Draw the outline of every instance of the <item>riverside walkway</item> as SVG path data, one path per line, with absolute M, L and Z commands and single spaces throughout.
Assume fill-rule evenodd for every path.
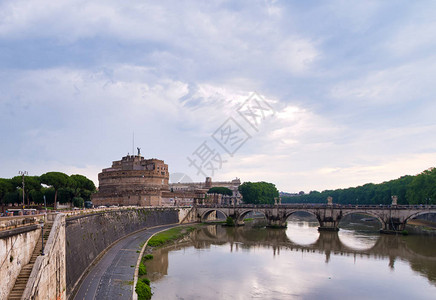
M 73 299 L 81 300 L 102 299 L 132 299 L 133 289 L 134 291 L 133 281 L 136 263 L 137 263 L 142 244 L 157 232 L 174 227 L 179 226 L 179 224 L 171 224 L 151 228 L 140 231 L 123 238 L 110 248 L 89 272 L 84 277 Z

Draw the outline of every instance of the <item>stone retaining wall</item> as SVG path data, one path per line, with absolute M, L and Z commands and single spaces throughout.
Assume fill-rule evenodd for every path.
M 30 225 L 26 226 L 13 229 L 0 231 L 0 299 L 7 299 L 8 295 L 14 286 L 16 279 L 20 273 L 22 267 L 29 263 L 35 246 L 40 237 L 41 231 L 39 225 Z
M 38 256 L 34 265 L 23 295 L 22 299 L 32 299 L 39 300 L 51 299 L 66 300 L 66 278 L 65 255 L 65 215 L 61 214 L 48 215 L 48 220 L 54 219 L 53 225 L 48 239 L 44 248 L 45 256 Z
M 142 208 L 138 209 L 132 209 L 111 211 L 72 217 L 66 220 L 66 283 L 67 297 L 71 294 L 78 284 L 87 269 L 102 252 L 113 243 L 119 239 L 135 231 L 149 227 L 179 222 L 179 211 L 173 208 Z
M 40 214 L 38 215 L 19 216 L 1 217 L 0 220 L 0 231 L 13 229 L 19 227 L 32 225 L 37 224 L 39 224 L 40 220 L 45 220 L 45 214 Z

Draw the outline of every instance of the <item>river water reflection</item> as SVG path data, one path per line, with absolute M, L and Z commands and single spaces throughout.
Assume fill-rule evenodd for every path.
M 288 229 L 271 229 L 248 226 L 234 228 L 211 225 L 201 227 L 176 245 L 155 250 L 153 260 L 147 262 L 148 276 L 152 282 L 153 299 L 360 299 L 435 299 L 436 291 L 436 238 L 413 236 L 394 236 L 380 235 L 375 231 L 349 227 L 342 228 L 340 232 L 318 232 L 316 223 L 304 221 L 288 222 Z

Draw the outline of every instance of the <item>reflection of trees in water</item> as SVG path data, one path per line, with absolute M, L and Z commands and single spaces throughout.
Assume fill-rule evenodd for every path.
M 434 262 L 428 263 L 427 261 L 423 260 L 414 260 L 409 262 L 411 267 L 414 271 L 425 275 L 428 279 L 433 285 L 436 285 L 436 265 Z
M 425 274 L 432 284 L 436 284 L 436 263 L 434 260 L 430 261 L 425 258 L 429 257 L 436 258 L 436 245 L 435 238 L 424 237 L 420 236 L 409 236 L 403 239 L 408 249 L 415 253 L 419 255 L 419 257 L 410 261 L 411 268 L 415 271 Z
M 432 283 L 436 285 L 436 254 L 434 250 L 436 246 L 436 239 L 431 237 L 413 236 L 408 237 L 389 235 L 380 235 L 377 241 L 371 248 L 362 250 L 354 249 L 342 243 L 337 232 L 320 232 L 319 237 L 314 243 L 307 245 L 300 245 L 290 240 L 287 235 L 285 229 L 259 229 L 247 226 L 239 227 L 226 227 L 218 225 L 209 225 L 192 232 L 188 238 L 174 245 L 154 250 L 155 259 L 147 263 L 148 271 L 160 273 L 159 278 L 167 274 L 168 262 L 168 251 L 179 250 L 185 247 L 194 247 L 198 249 L 207 249 L 214 245 L 220 245 L 229 244 L 230 251 L 236 251 L 258 247 L 271 249 L 274 255 L 279 255 L 281 251 L 296 251 L 325 254 L 327 263 L 329 262 L 331 254 L 359 257 L 369 257 L 389 259 L 389 267 L 394 268 L 396 259 L 408 261 L 414 271 L 424 274 Z M 150 275 L 151 280 L 159 279 Z

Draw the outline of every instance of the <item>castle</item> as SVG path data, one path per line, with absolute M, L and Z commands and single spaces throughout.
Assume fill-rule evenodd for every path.
M 103 169 L 98 175 L 99 185 L 98 192 L 92 195 L 92 201 L 95 206 L 106 205 L 126 206 L 130 205 L 139 206 L 160 206 L 191 205 L 197 203 L 206 203 L 227 204 L 240 202 L 242 197 L 239 193 L 238 188 L 241 180 L 237 179 L 227 182 L 219 182 L 213 183 L 211 178 L 207 177 L 205 182 L 195 183 L 169 183 L 169 175 L 168 166 L 163 160 L 155 159 L 145 159 L 140 153 L 139 147 L 137 155 L 128 155 L 117 161 L 113 161 L 111 167 Z M 233 196 L 211 195 L 207 195 L 207 191 L 212 187 L 219 187 L 227 187 L 233 191 Z

